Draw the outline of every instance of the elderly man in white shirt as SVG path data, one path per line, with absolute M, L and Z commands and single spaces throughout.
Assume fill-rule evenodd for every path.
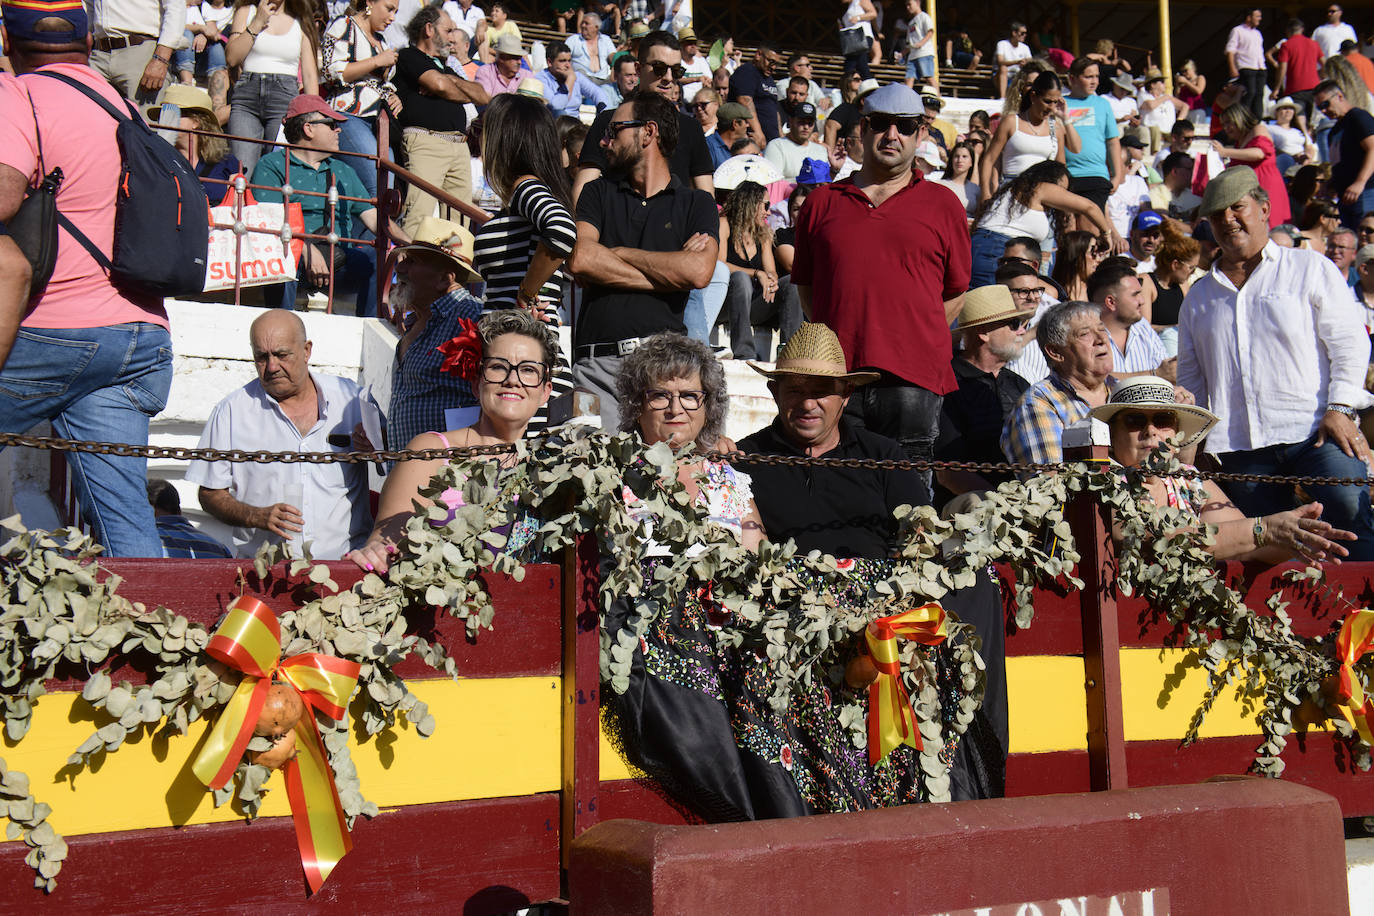
M 289 541 L 294 555 L 301 555 L 301 544 L 308 545 L 314 560 L 334 560 L 365 542 L 372 525 L 366 466 L 360 464 L 191 462 L 185 479 L 199 485 L 200 504 L 209 514 L 233 527 L 232 548 L 237 557 L 251 557 L 262 544 Z M 350 450 L 362 420 L 358 385 L 350 380 L 310 372 L 309 359 L 312 348 L 301 319 L 291 312 L 273 308 L 255 320 L 250 328 L 250 343 L 258 378 L 222 400 L 213 410 L 198 446 L 204 448 L 311 452 Z
M 89 64 L 129 100 L 147 104 L 155 101 L 167 78 L 174 51 L 183 40 L 187 8 L 185 0 L 84 0 L 93 31 Z
M 1362 316 L 1338 270 L 1318 252 L 1280 247 L 1268 240 L 1268 199 L 1248 165 L 1223 170 L 1208 186 L 1199 211 L 1210 223 L 1221 250 L 1210 272 L 1194 283 L 1185 300 L 1179 322 L 1178 380 L 1222 420 L 1207 437 L 1207 450 L 1218 455 L 1226 472 L 1367 479 L 1369 448 L 1357 426 L 1358 410 L 1371 402 L 1363 387 L 1371 343 L 1364 329 Z M 1309 495 L 1324 506 L 1324 520 L 1359 536 L 1350 547 L 1350 560 L 1374 560 L 1374 523 L 1368 485 L 1334 486 L 1305 483 Z M 1287 484 L 1227 483 L 1225 489 L 1242 512 L 1256 517 L 1294 507 L 1293 488 Z

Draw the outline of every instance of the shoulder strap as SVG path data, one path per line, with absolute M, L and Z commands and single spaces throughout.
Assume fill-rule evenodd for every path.
M 35 186 L 42 181 L 47 172 L 44 161 L 41 140 L 41 132 L 36 115 L 36 108 L 27 87 L 25 87 L 25 92 L 29 102 L 31 110 L 31 114 L 35 129 L 35 135 L 38 163 L 38 168 Z
M 129 110 L 127 114 L 121 111 L 98 93 L 89 87 L 66 75 L 50 71 L 38 70 L 37 74 L 56 79 L 78 90 L 102 108 L 116 120 L 121 122 L 133 120 L 140 124 L 144 123 L 136 110 L 128 100 L 124 101 Z

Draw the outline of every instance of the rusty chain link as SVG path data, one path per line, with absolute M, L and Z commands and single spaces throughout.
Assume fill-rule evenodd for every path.
M 87 453 L 181 461 L 200 460 L 239 463 L 272 463 L 351 464 L 386 461 L 450 459 L 512 453 L 515 446 L 506 444 L 412 450 L 335 451 L 325 452 L 274 452 L 125 444 L 0 433 L 0 447 L 17 446 L 51 451 Z M 955 470 L 986 474 L 1058 473 L 1072 470 L 1075 463 L 1009 463 L 969 462 L 914 459 L 832 458 L 709 451 L 703 457 L 735 463 L 780 466 L 812 466 L 857 469 L 934 471 Z M 1158 475 L 1190 479 L 1292 485 L 1363 486 L 1370 482 L 1365 478 L 1315 477 L 1234 473 L 1181 468 Z

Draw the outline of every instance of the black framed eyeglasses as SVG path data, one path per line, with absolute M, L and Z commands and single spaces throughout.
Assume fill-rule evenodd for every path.
M 686 72 L 686 67 L 680 64 L 670 65 L 660 61 L 654 61 L 648 65 L 656 79 L 661 79 L 670 72 L 674 79 L 682 79 Z
M 1013 297 L 1020 298 L 1029 301 L 1038 300 L 1043 294 L 1044 290 L 1043 286 L 1026 288 L 1012 288 L 1010 291 Z M 1029 319 L 1025 319 L 1019 323 L 1028 325 Z
M 544 383 L 549 369 L 544 363 L 535 361 L 523 361 L 517 364 L 513 364 L 502 358 L 489 356 L 482 361 L 482 374 L 485 381 L 494 384 L 505 384 L 513 371 L 519 384 L 524 387 L 536 387 Z
M 865 116 L 869 129 L 878 134 L 885 134 L 891 127 L 896 126 L 898 133 L 904 136 L 914 136 L 927 122 L 925 118 L 916 116 L 900 116 L 883 113 L 872 113 Z
M 652 409 L 660 410 L 668 408 L 675 398 L 681 408 L 686 411 L 694 411 L 700 408 L 704 402 L 706 392 L 693 390 L 672 392 L 659 389 L 647 391 L 645 398 L 646 404 Z
M 608 122 L 607 129 L 608 136 L 613 136 L 625 129 L 636 128 L 644 126 L 647 121 L 636 119 Z
M 1121 423 L 1126 430 L 1133 432 L 1138 432 L 1145 429 L 1147 424 L 1152 425 L 1157 429 L 1178 429 L 1178 414 L 1174 411 L 1162 410 L 1150 413 L 1140 412 L 1126 412 L 1121 415 Z

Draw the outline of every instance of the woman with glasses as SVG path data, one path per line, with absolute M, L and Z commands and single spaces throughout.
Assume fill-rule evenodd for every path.
M 557 335 L 548 325 L 519 309 L 485 313 L 478 324 L 476 338 L 466 334 L 453 341 L 465 352 L 472 373 L 469 379 L 480 409 L 477 421 L 467 428 L 442 432 L 427 432 L 415 437 L 406 447 L 411 450 L 489 446 L 515 443 L 524 437 L 530 420 L 547 402 L 551 394 L 550 372 L 558 357 Z M 445 458 L 399 461 L 387 476 L 380 497 L 375 526 L 364 546 L 345 555 L 364 570 L 386 574 L 390 557 L 410 518 L 428 506 L 419 493 L 446 464 Z M 530 519 L 517 519 L 507 532 L 506 552 L 518 553 L 533 532 Z M 462 504 L 461 492 L 448 489 L 441 498 L 451 511 Z M 491 457 L 504 464 L 514 459 L 513 453 Z
M 1057 233 L 1054 223 L 1060 221 L 1053 213 L 1080 215 L 1098 226 L 1100 243 L 1106 253 L 1111 251 L 1112 228 L 1101 209 L 1088 199 L 1068 191 L 1069 177 L 1066 167 L 1057 161 L 1046 161 L 1031 166 L 1000 189 L 980 206 L 971 240 L 973 260 L 970 289 L 993 284 L 998 259 L 1004 254 L 1006 244 L 1014 238 L 1029 237 L 1040 243 L 1042 250 L 1049 250 Z
M 780 276 L 774 258 L 774 234 L 767 221 L 769 209 L 767 191 L 761 184 L 745 181 L 727 197 L 719 223 L 719 259 L 730 270 L 724 309 L 729 321 L 732 353 L 735 359 L 759 359 L 770 362 L 772 327 L 780 329 L 780 347 L 802 323 L 802 315 L 799 292 L 792 287 L 787 276 Z
M 1338 541 L 1354 541 L 1357 536 L 1320 520 L 1322 506 L 1311 502 L 1296 509 L 1247 519 L 1213 480 L 1153 475 L 1141 479 L 1149 502 L 1183 512 L 1190 530 L 1200 530 L 1202 525 L 1216 526 L 1216 535 L 1207 549 L 1216 559 L 1277 563 L 1296 558 L 1311 562 L 1338 562 L 1349 553 Z M 1111 435 L 1110 458 L 1126 468 L 1138 468 L 1165 440 L 1171 440 L 1173 449 L 1183 452 L 1196 445 L 1219 420 L 1203 407 L 1176 403 L 1173 384 L 1155 376 L 1139 376 L 1122 382 L 1104 405 L 1091 409 L 1090 416 L 1107 424 Z
M 1307 242 L 1307 248 L 1318 251 L 1324 251 L 1329 237 L 1341 228 L 1339 211 L 1336 205 L 1328 200 L 1320 199 L 1312 199 L 1305 207 L 1297 224 Z
M 1065 292 L 1060 301 L 1088 301 L 1087 281 L 1099 265 L 1111 254 L 1110 247 L 1102 243 L 1101 239 L 1089 232 L 1078 230 L 1066 232 L 1060 242 L 1050 277 Z
M 509 93 L 495 96 L 483 114 L 482 159 L 486 181 L 501 200 L 502 210 L 475 231 L 473 264 L 486 282 L 485 309 L 523 309 L 556 329 L 560 324 L 558 310 L 571 281 L 564 266 L 576 240 L 576 224 L 571 213 L 571 185 L 562 161 L 562 152 L 553 116 L 540 99 Z M 554 398 L 573 389 L 571 370 L 564 359 L 552 364 Z M 541 432 L 548 426 L 547 411 L 541 409 L 528 426 L 531 436 Z
M 260 140 L 274 141 L 290 102 L 301 92 L 312 95 L 319 94 L 318 54 L 319 42 L 313 7 L 307 0 L 264 0 L 259 5 L 247 0 L 236 0 L 225 55 L 229 68 L 242 68 L 233 90 L 227 131 L 230 136 L 249 138 L 230 140 L 231 150 L 243 167 L 245 174 L 251 174 L 261 154 Z

